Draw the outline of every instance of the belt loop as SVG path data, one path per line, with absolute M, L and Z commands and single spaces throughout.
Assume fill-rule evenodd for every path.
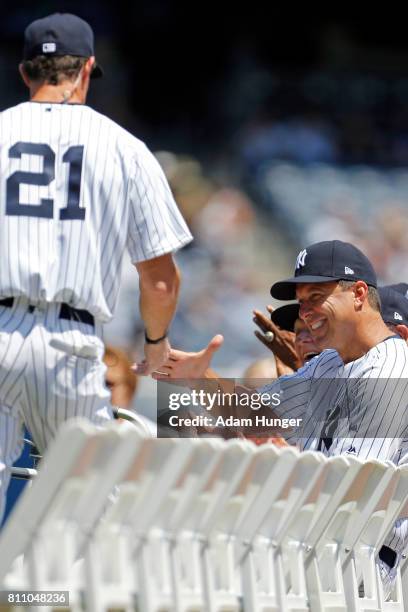
M 9 308 L 13 307 L 14 302 L 14 298 L 12 297 L 8 297 L 10 298 L 6 298 L 0 299 L 0 306 L 4 306 Z
M 59 316 L 62 319 L 75 321 L 84 323 L 93 326 L 95 325 L 95 321 L 93 315 L 86 310 L 81 309 L 77 309 L 63 302 L 60 309 Z

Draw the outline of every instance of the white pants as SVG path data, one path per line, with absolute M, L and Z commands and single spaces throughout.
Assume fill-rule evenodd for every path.
M 102 361 L 104 346 L 101 337 L 101 325 L 92 326 L 82 322 L 60 319 L 60 304 L 39 304 L 31 314 L 27 299 L 15 299 L 12 308 L 0 306 L 0 521 L 4 508 L 6 491 L 9 480 L 9 469 L 21 453 L 23 446 L 23 422 L 27 426 L 40 453 L 44 453 L 51 439 L 53 439 L 61 424 L 73 417 L 82 416 L 99 426 L 113 418 L 110 402 L 110 393 L 105 384 L 105 366 Z

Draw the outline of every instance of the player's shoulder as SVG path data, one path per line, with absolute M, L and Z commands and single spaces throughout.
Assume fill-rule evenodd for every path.
M 0 118 L 4 119 L 5 118 L 10 115 L 23 112 L 29 108 L 29 103 L 27 102 L 23 102 L 8 108 L 4 109 L 0 112 Z
M 406 341 L 402 338 L 396 334 L 387 338 L 373 348 L 380 354 L 389 354 L 391 350 L 403 355 L 408 355 L 408 346 Z
M 396 335 L 388 338 L 378 344 L 370 350 L 367 356 L 372 364 L 387 372 L 387 376 L 392 377 L 394 376 L 399 377 L 401 376 L 408 377 L 408 346 L 405 340 Z
M 343 368 L 344 364 L 338 352 L 333 349 L 326 349 L 306 363 L 293 374 L 287 376 L 287 378 L 293 377 L 309 379 L 320 378 L 332 378 L 337 376 L 339 372 L 339 369 Z
M 320 377 L 337 375 L 339 368 L 343 368 L 344 364 L 337 350 L 333 349 L 326 349 L 309 361 L 304 367 L 308 368 L 311 375 Z
M 123 153 L 123 157 L 143 155 L 150 152 L 144 142 L 132 134 L 112 119 L 91 107 L 85 104 L 59 104 L 54 106 L 64 114 L 68 113 L 72 116 L 81 117 L 81 124 L 83 127 L 87 124 L 92 126 L 92 132 L 104 132 L 109 135 L 109 139 L 113 147 L 116 143 L 116 150 Z M 27 115 L 32 117 L 36 113 L 40 113 L 52 104 L 42 102 L 24 101 L 12 107 L 7 108 L 0 113 L 4 125 L 9 125 L 9 117 L 16 115 L 23 117 Z
M 119 150 L 125 150 L 128 154 L 130 149 L 135 154 L 144 154 L 148 149 L 145 143 L 127 130 L 122 126 L 112 119 L 90 107 L 85 105 L 83 108 L 85 113 L 88 114 L 90 119 L 99 120 L 100 124 L 103 129 L 109 130 L 112 135 L 113 135 Z
M 31 121 L 31 117 L 29 113 L 29 105 L 26 101 L 17 105 L 3 109 L 0 113 L 0 131 L 2 142 L 6 142 L 14 130 L 18 129 L 20 134 L 21 127 L 26 117 Z
M 354 377 L 383 378 L 408 378 L 408 345 L 403 339 L 396 335 L 389 337 L 375 345 L 366 353 L 358 359 L 347 365 L 349 376 Z

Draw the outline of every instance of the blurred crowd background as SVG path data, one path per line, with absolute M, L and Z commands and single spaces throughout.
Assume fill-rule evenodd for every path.
M 118 122 L 147 143 L 162 164 L 177 201 L 196 239 L 177 256 L 183 279 L 180 304 L 171 333 L 172 346 L 190 350 L 202 348 L 216 332 L 224 334 L 225 342 L 214 363 L 224 375 L 240 376 L 251 361 L 264 356 L 266 351 L 253 335 L 252 310 L 272 302 L 268 292 L 273 281 L 292 272 L 294 254 L 313 241 L 338 238 L 356 243 L 374 261 L 381 282 L 408 281 L 407 233 L 408 214 L 408 43 L 403 20 L 371 13 L 370 21 L 295 15 L 270 17 L 261 3 L 244 6 L 208 2 L 204 5 L 166 0 L 153 0 L 131 4 L 117 0 L 114 4 L 95 0 L 63 2 L 49 1 L 17 2 L 6 6 L 0 21 L 0 109 L 18 103 L 27 96 L 16 69 L 21 56 L 22 31 L 31 20 L 59 10 L 73 12 L 90 21 L 96 35 L 97 58 L 105 69 L 105 78 L 93 84 L 88 103 Z M 142 352 L 143 334 L 137 306 L 137 273 L 127 260 L 123 272 L 123 286 L 115 319 L 106 330 L 106 340 L 127 352 L 132 360 Z M 154 381 L 141 382 L 134 402 L 137 409 L 147 414 L 154 414 Z

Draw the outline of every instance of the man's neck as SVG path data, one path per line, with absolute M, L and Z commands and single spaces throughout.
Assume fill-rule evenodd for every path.
M 339 352 L 342 359 L 345 364 L 355 360 L 363 356 L 370 350 L 383 341 L 393 335 L 389 328 L 384 323 L 380 315 L 375 315 L 360 328 L 362 329 L 357 329 L 352 341 L 348 347 L 343 351 Z
M 81 93 L 78 89 L 74 89 L 72 82 L 67 81 L 56 86 L 45 84 L 31 90 L 30 93 L 30 100 L 34 102 L 64 103 L 75 104 L 84 104 L 85 101 Z

